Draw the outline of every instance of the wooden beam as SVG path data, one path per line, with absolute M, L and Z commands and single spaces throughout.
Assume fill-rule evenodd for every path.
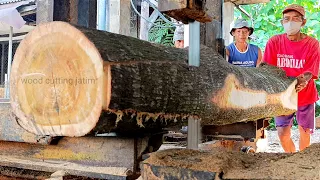
M 136 162 L 138 162 L 137 157 L 140 157 L 148 144 L 148 138 L 136 138 L 136 139 L 113 137 L 96 137 L 68 138 L 64 137 L 57 142 L 57 144 L 51 145 L 45 145 L 22 143 L 1 141 L 0 158 L 0 162 L 1 166 L 33 170 L 46 172 L 67 171 L 69 175 L 83 176 L 86 177 L 102 179 L 123 179 L 136 173 L 135 166 Z
M 224 46 L 222 34 L 222 1 L 220 0 L 207 0 L 206 3 L 205 9 L 207 9 L 207 11 L 206 11 L 210 17 L 214 17 L 212 22 L 204 23 L 201 26 L 201 30 L 200 34 L 201 38 L 200 40 L 201 44 L 205 45 L 214 49 L 222 55 L 224 55 Z
M 190 22 L 195 20 L 203 23 L 212 21 L 212 18 L 206 13 L 206 9 L 202 7 L 204 7 L 206 3 L 206 1 L 196 0 L 160 0 L 158 4 L 159 10 L 164 13 L 173 18 L 186 24 Z
M 263 3 L 267 3 L 271 1 L 269 0 L 224 0 L 224 2 L 230 2 L 235 4 L 236 5 L 243 5 L 254 4 Z

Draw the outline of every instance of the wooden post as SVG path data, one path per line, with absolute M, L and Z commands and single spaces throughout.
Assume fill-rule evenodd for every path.
M 110 32 L 130 36 L 130 17 L 131 9 L 130 0 L 110 0 Z
M 148 41 L 148 26 L 149 22 L 144 19 L 145 18 L 148 19 L 149 19 L 149 3 L 145 0 L 143 0 L 141 3 L 141 12 L 140 23 L 140 36 L 139 36 L 141 40 L 145 40 Z M 142 17 L 143 17 L 144 17 L 143 19 Z
M 200 42 L 205 45 L 209 47 L 211 47 L 221 54 L 224 55 L 224 45 L 222 37 L 222 5 L 223 1 L 221 0 L 207 0 L 206 3 L 206 7 L 207 11 L 206 11 L 210 17 L 213 17 L 213 21 L 211 22 L 206 23 L 202 24 L 200 29 L 201 31 L 200 35 L 201 37 Z
M 40 23 L 53 21 L 53 15 L 54 5 L 54 1 L 50 0 L 38 0 L 36 4 L 37 4 L 36 20 L 36 24 L 40 24 Z
M 187 148 L 190 149 L 198 149 L 198 145 L 201 139 L 201 134 L 202 136 L 201 129 L 201 125 L 200 127 L 201 120 L 192 118 L 193 117 L 189 117 L 188 120 L 188 129 L 187 144 Z

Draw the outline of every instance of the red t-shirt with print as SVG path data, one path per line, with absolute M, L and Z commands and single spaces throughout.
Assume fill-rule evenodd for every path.
M 291 41 L 287 38 L 286 34 L 279 34 L 281 35 L 276 35 L 269 39 L 267 43 L 266 48 L 264 54 L 263 61 L 268 64 L 280 67 L 285 71 L 287 76 L 296 77 L 303 73 L 308 72 L 312 73 L 314 79 L 318 78 L 319 67 L 320 57 L 319 42 L 315 39 L 309 36 L 299 41 Z M 298 106 L 302 106 L 314 103 L 319 99 L 318 94 L 314 80 L 310 80 L 306 88 L 305 88 L 298 93 Z

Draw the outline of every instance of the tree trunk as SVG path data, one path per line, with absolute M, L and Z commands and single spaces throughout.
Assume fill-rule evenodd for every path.
M 261 118 L 293 113 L 297 106 L 297 94 L 294 88 L 296 83 L 294 79 L 287 78 L 284 72 L 277 68 L 266 66 L 259 68 L 242 68 L 231 65 L 213 50 L 203 46 L 201 50 L 201 67 L 190 67 L 187 63 L 187 49 L 180 49 L 162 46 L 126 36 L 80 27 L 75 27 L 63 22 L 53 22 L 38 26 L 34 31 L 30 32 L 20 44 L 15 55 L 11 73 L 11 105 L 20 125 L 27 130 L 34 133 L 43 135 L 82 136 L 90 132 L 106 132 L 113 131 L 126 133 L 151 131 L 158 128 L 180 125 L 187 122 L 187 117 L 201 118 L 202 125 L 218 125 L 229 124 L 244 121 L 253 121 Z

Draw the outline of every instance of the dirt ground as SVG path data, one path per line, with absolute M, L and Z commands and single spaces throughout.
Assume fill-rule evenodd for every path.
M 222 149 L 218 149 L 211 151 L 196 151 L 185 149 L 182 146 L 175 146 L 183 149 L 173 151 L 173 150 L 169 148 L 176 147 L 172 145 L 170 146 L 165 145 L 160 149 L 167 149 L 153 154 L 145 163 L 161 166 L 166 165 L 177 167 L 187 168 L 195 170 L 215 172 L 219 173 L 223 179 L 320 179 L 320 130 L 316 130 L 312 136 L 312 145 L 304 151 L 291 154 L 283 153 L 276 131 L 267 131 L 268 141 L 268 146 L 265 152 L 261 153 L 253 153 L 248 154 L 241 152 L 228 152 Z M 292 137 L 298 151 L 299 134 L 297 130 L 292 130 Z

